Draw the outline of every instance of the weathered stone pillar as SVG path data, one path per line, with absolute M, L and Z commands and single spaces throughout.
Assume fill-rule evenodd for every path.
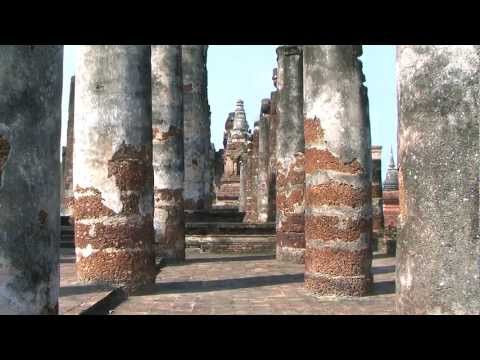
M 261 114 L 259 122 L 258 121 L 259 128 L 258 132 L 259 136 L 258 165 L 257 178 L 257 205 L 258 223 L 266 223 L 268 220 L 268 193 L 269 169 L 268 136 L 268 126 L 265 115 Z M 264 107 L 263 103 L 270 100 L 264 99 L 262 102 L 262 108 Z
M 303 121 L 303 72 L 302 49 L 298 46 L 285 46 L 277 48 L 278 60 L 278 115 L 279 121 L 277 130 L 276 167 L 276 207 L 277 211 L 276 220 L 276 233 L 277 243 L 276 256 L 277 260 L 304 263 L 305 242 L 304 231 L 304 193 L 305 183 L 304 160 L 304 151 L 305 147 Z
M 381 166 L 382 146 L 372 146 L 371 155 L 372 153 L 372 230 L 372 247 L 374 251 L 386 252 L 386 246 L 383 234 L 384 234 L 384 228 L 383 205 Z
M 60 190 L 61 184 L 60 161 L 61 111 L 63 59 L 63 46 L 15 46 L 1 45 L 0 51 L 0 314 L 58 314 L 59 276 L 60 202 Z
M 208 45 L 182 45 L 182 60 L 184 95 L 184 137 L 185 169 L 184 202 L 185 208 L 190 210 L 207 208 L 208 204 L 208 199 L 210 195 L 205 192 L 207 187 L 205 184 L 208 180 L 208 172 L 206 168 L 208 156 L 208 149 L 210 145 L 209 131 L 206 131 L 206 127 L 209 122 L 209 115 L 207 95 L 207 71 L 206 66 Z
M 479 176 L 480 162 L 479 144 L 480 46 L 398 46 L 397 51 L 397 74 L 399 101 L 399 170 L 400 198 L 400 231 L 397 246 L 397 311 L 404 314 L 480 314 Z
M 152 67 L 152 114 L 153 136 L 153 159 L 155 208 L 154 221 L 156 255 L 168 259 L 185 260 L 185 225 L 183 200 L 184 168 L 183 117 L 183 89 L 182 66 L 182 45 L 152 45 L 151 63 Z
M 366 90 L 362 84 L 364 80 L 359 59 L 362 51 L 361 46 L 343 45 L 304 46 L 304 115 L 306 192 L 305 211 L 305 235 L 306 241 L 305 264 L 305 284 L 307 289 L 321 295 L 359 296 L 367 294 L 372 283 L 371 264 L 372 257 L 371 240 L 371 178 L 370 127 L 366 108 Z
M 132 290 L 144 284 L 152 283 L 155 278 L 153 212 L 152 129 L 152 115 L 150 46 L 137 45 L 79 46 L 76 73 L 75 125 L 74 178 L 75 214 L 75 241 L 77 261 L 77 275 L 79 280 L 123 285 Z
M 248 154 L 244 154 L 240 160 L 240 180 L 239 201 L 239 209 L 240 213 L 245 211 L 246 203 L 246 186 L 247 164 L 247 160 L 246 155 Z
M 247 147 L 247 169 L 246 192 L 246 204 L 244 222 L 249 223 L 256 223 L 258 220 L 257 188 L 258 190 L 258 156 L 259 134 L 258 120 L 254 124 L 254 129 Z
M 67 143 L 63 168 L 63 190 L 62 207 L 61 212 L 63 216 L 73 216 L 73 203 L 74 199 L 73 192 L 73 157 L 74 135 L 74 109 L 75 87 L 75 76 L 72 76 L 70 84 L 69 103 L 68 111 L 67 134 Z

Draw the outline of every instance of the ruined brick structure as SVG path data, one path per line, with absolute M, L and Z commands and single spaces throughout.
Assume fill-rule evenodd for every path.
M 276 231 L 277 245 L 276 256 L 277 260 L 304 263 L 305 242 L 304 231 L 304 192 L 305 183 L 304 160 L 304 151 L 305 147 L 303 121 L 303 70 L 302 49 L 297 46 L 285 46 L 277 48 L 278 60 L 278 104 L 277 108 L 278 116 L 276 159 L 276 207 L 277 211 L 276 220 Z
M 393 152 L 391 152 L 390 160 L 387 171 L 382 193 L 383 199 L 384 232 L 384 241 L 387 254 L 394 256 L 396 251 L 396 240 L 398 233 L 398 219 L 400 211 L 399 202 L 398 170 L 395 165 L 393 156 Z
M 155 214 L 154 212 L 155 246 L 157 255 L 168 259 L 185 260 L 185 229 L 183 196 L 184 174 L 183 114 L 182 46 L 178 45 L 152 45 L 151 63 L 152 67 L 152 111 L 153 145 L 154 196 Z
M 371 238 L 372 220 L 371 197 L 371 157 L 370 128 L 367 109 L 367 96 L 361 64 L 358 58 L 362 52 L 361 46 L 345 45 L 325 45 L 321 46 L 304 46 L 303 58 L 304 62 L 304 116 L 306 193 L 305 204 L 305 285 L 308 290 L 321 295 L 354 296 L 362 296 L 369 293 L 372 282 L 371 264 L 372 258 Z
M 384 225 L 382 193 L 381 159 L 382 150 L 382 146 L 372 146 L 371 152 L 372 160 L 372 246 L 373 250 L 378 250 L 384 252 L 386 251 L 386 246 L 383 234 L 384 232 Z
M 480 46 L 453 46 L 437 45 L 423 46 L 403 45 L 397 47 L 397 74 L 399 102 L 398 154 L 399 164 L 400 226 L 397 247 L 396 310 L 403 314 L 480 314 L 480 280 L 479 187 L 480 180 L 479 123 L 478 119 L 480 91 L 478 84 L 480 76 Z
M 60 281 L 59 276 L 60 200 L 60 185 L 61 181 L 60 164 L 61 111 L 63 46 L 9 45 L 1 45 L 0 50 L 0 217 L 0 314 L 23 314 L 27 315 L 44 314 L 57 314 Z
M 125 285 L 131 291 L 145 284 L 153 283 L 156 275 L 153 245 L 154 236 L 153 215 L 152 125 L 151 72 L 151 46 L 136 45 L 116 46 L 91 45 L 78 47 L 76 78 L 75 115 L 76 121 L 74 134 L 75 142 L 74 160 L 75 232 L 75 244 L 77 276 L 80 281 Z
M 242 157 L 247 151 L 247 145 L 249 133 L 248 125 L 245 114 L 243 100 L 237 100 L 232 124 L 230 115 L 225 126 L 226 146 L 223 153 L 224 168 L 222 177 L 220 181 L 220 187 L 216 195 L 216 205 L 222 205 L 239 206 L 240 186 L 240 162 Z
M 207 84 L 207 45 L 182 45 L 182 63 L 184 98 L 184 148 L 185 160 L 184 203 L 185 209 L 205 209 L 210 207 L 211 195 L 208 191 L 212 185 L 213 177 L 208 168 L 210 156 L 210 112 L 208 103 Z
M 67 145 L 65 149 L 65 155 L 62 159 L 63 180 L 62 197 L 61 215 L 72 217 L 73 215 L 73 204 L 74 200 L 73 191 L 73 157 L 74 135 L 74 112 L 75 90 L 75 77 L 72 75 L 70 84 L 69 103 L 68 111 L 67 134 Z

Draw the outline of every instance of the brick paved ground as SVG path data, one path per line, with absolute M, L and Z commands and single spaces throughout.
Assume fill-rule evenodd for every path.
M 270 255 L 234 256 L 215 254 L 203 254 L 188 252 L 187 261 L 182 265 L 171 265 L 164 267 L 158 276 L 156 286 L 146 295 L 132 296 L 113 311 L 113 315 L 140 314 L 289 314 L 394 314 L 394 269 L 395 258 L 375 253 L 374 266 L 374 295 L 362 298 L 335 300 L 318 298 L 307 293 L 303 288 L 303 265 L 279 263 Z
M 61 249 L 60 264 L 60 283 L 59 306 L 59 314 L 64 315 L 78 315 L 81 311 L 85 310 L 96 303 L 107 295 L 112 289 L 103 287 L 81 284 L 77 283 L 75 268 L 75 255 L 73 249 Z

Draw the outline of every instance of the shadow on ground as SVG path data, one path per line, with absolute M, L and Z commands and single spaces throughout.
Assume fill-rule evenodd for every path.
M 228 290 L 266 286 L 278 285 L 282 284 L 304 282 L 304 273 L 299 273 L 297 274 L 275 275 L 268 276 L 248 277 L 246 278 L 232 279 L 201 281 L 171 282 L 167 283 L 157 283 L 151 288 L 138 293 L 135 295 L 151 295 L 160 294 L 183 293 L 206 292 L 224 290 Z
M 107 288 L 109 287 L 98 285 L 73 285 L 71 286 L 66 286 L 60 287 L 59 296 L 60 297 L 70 296 L 74 295 L 78 295 L 97 292 L 100 291 L 104 291 L 110 288 Z

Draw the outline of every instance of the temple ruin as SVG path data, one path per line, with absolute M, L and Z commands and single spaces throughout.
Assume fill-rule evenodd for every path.
M 208 96 L 207 45 L 79 45 L 75 75 L 70 80 L 66 147 L 60 147 L 63 46 L 1 46 L 0 51 L 0 224 L 0 314 L 48 314 L 89 313 L 128 314 L 134 309 L 148 308 L 147 313 L 269 313 L 480 314 L 479 184 L 480 172 L 478 105 L 479 92 L 480 46 L 397 46 L 398 130 L 398 161 L 390 150 L 387 172 L 382 177 L 382 146 L 371 143 L 370 100 L 358 45 L 290 45 L 277 47 L 277 67 L 273 69 L 271 93 L 258 99 L 259 113 L 247 114 L 243 99 L 233 100 L 223 127 L 223 148 L 216 149 L 211 140 L 211 111 Z M 113 304 L 101 297 L 87 310 L 81 304 L 61 305 L 70 298 L 61 291 L 65 283 L 85 294 L 122 293 Z

